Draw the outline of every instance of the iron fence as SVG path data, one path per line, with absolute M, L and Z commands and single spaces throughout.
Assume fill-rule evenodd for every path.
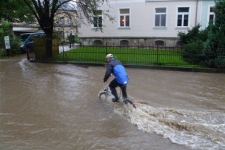
M 170 47 L 157 46 L 157 47 L 150 45 L 132 45 L 120 46 L 105 44 L 107 45 L 84 45 L 80 44 L 68 48 L 68 46 L 62 45 L 58 46 L 60 47 L 58 51 L 53 51 L 53 56 L 48 60 L 53 61 L 71 62 L 78 63 L 93 63 L 104 64 L 106 63 L 105 58 L 106 54 L 112 53 L 116 59 L 120 60 L 123 64 L 132 65 L 152 65 L 173 66 L 199 67 L 205 67 L 203 63 L 202 64 L 202 59 L 204 59 L 204 54 L 200 53 L 186 53 L 182 51 L 183 47 L 176 47 L 168 46 Z M 219 57 L 225 61 L 225 52 L 223 48 L 220 52 L 222 52 Z M 43 53 L 40 55 L 44 56 L 46 52 L 44 49 L 42 52 L 40 48 L 37 48 L 39 52 L 38 53 Z M 41 57 L 37 57 L 37 55 L 35 52 L 35 59 Z M 40 47 L 44 47 L 41 44 Z M 39 47 L 38 45 L 35 46 Z M 45 59 L 47 58 L 42 58 Z
M 61 55 L 53 56 L 53 59 L 60 61 L 69 61 L 80 62 L 85 63 L 83 62 L 94 63 L 105 63 L 105 58 L 106 54 L 111 53 L 113 54 L 116 59 L 120 60 L 123 64 L 148 65 L 169 65 L 173 66 L 180 65 L 190 65 L 192 66 L 197 64 L 190 63 L 184 62 L 181 55 L 181 51 L 180 47 L 155 47 L 150 45 L 146 46 L 140 45 L 119 46 L 113 45 L 109 45 L 107 44 L 103 46 L 98 46 L 94 45 L 90 46 L 91 45 L 87 46 L 81 44 L 74 49 L 69 51 L 63 51 Z

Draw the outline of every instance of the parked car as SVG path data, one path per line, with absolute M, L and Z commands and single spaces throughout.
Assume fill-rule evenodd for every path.
M 33 38 L 39 36 L 41 37 L 46 35 L 45 34 L 44 32 L 37 32 L 35 33 L 28 33 L 20 34 L 19 39 L 21 40 L 20 51 L 21 53 L 30 52 L 34 50 L 34 43 Z

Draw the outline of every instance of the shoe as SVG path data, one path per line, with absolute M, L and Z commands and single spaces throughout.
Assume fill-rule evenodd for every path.
M 128 104 L 128 103 L 127 99 L 125 99 L 123 100 L 124 104 Z
M 112 101 L 115 102 L 119 102 L 119 99 L 113 98 L 112 97 Z

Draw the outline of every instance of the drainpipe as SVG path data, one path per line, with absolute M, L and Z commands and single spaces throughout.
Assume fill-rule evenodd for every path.
M 195 22 L 195 27 L 197 24 L 197 20 L 198 8 L 198 0 L 196 0 L 196 9 Z

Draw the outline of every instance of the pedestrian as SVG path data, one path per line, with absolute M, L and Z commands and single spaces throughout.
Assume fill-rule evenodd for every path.
M 115 60 L 113 56 L 113 54 L 107 54 L 106 57 L 107 62 L 108 62 L 105 74 L 103 81 L 104 82 L 106 82 L 111 75 L 113 75 L 116 77 L 110 82 L 109 86 L 112 93 L 114 97 L 112 100 L 114 102 L 119 102 L 119 98 L 117 93 L 116 88 L 118 85 L 121 88 L 123 99 L 125 99 L 127 98 L 127 94 L 126 89 L 129 79 L 128 74 L 127 76 L 126 70 L 122 64 L 119 60 Z

